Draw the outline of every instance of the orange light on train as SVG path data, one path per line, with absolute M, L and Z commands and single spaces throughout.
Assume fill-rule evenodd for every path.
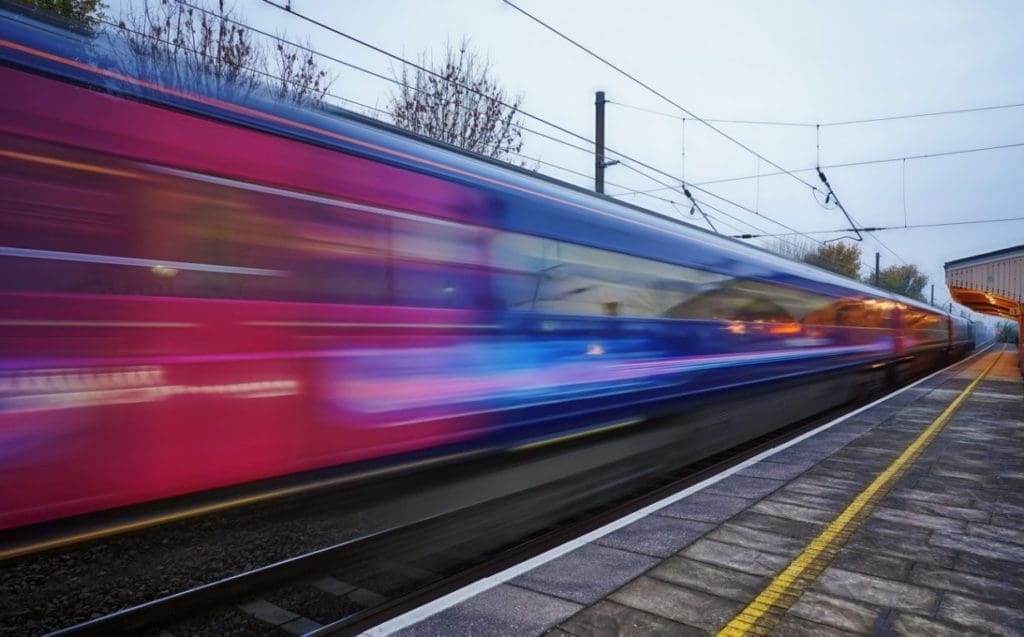
M 743 322 L 735 321 L 730 321 L 726 327 L 725 330 L 732 334 L 746 334 L 746 326 Z

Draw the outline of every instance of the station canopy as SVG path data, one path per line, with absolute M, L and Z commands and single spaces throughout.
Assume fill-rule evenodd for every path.
M 1024 301 L 1024 244 L 987 253 L 955 260 L 945 263 L 946 283 L 954 300 L 974 311 L 1022 322 L 1022 305 Z

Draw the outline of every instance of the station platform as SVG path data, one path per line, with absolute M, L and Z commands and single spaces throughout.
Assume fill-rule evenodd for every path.
M 535 558 L 459 590 L 368 631 L 372 635 L 696 635 L 712 633 L 730 635 L 961 634 L 1024 634 L 1024 394 L 1015 351 L 998 345 L 956 366 L 931 376 L 703 482 Z

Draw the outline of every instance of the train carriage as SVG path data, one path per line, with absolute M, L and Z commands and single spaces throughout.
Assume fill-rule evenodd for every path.
M 381 458 L 388 466 L 453 450 L 500 450 L 625 424 L 639 426 L 667 417 L 700 454 L 714 451 L 841 403 L 888 375 L 923 371 L 966 342 L 944 312 L 561 183 L 407 134 L 349 113 L 304 110 L 257 96 L 240 101 L 120 75 L 79 39 L 7 13 L 0 15 L 0 181 L 0 481 L 20 486 L 0 495 L 0 529 Z

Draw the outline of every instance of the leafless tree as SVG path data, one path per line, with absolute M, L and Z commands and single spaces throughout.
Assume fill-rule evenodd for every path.
M 419 65 L 434 72 L 430 73 L 421 69 L 404 67 L 401 73 L 394 73 L 399 86 L 391 95 L 387 110 L 395 124 L 408 130 L 488 156 L 505 160 L 522 149 L 521 120 L 519 116 L 522 95 L 510 96 L 494 77 L 488 58 L 471 47 L 469 40 L 464 38 L 457 47 L 447 43 L 440 63 L 435 63 L 432 56 L 420 54 Z
M 171 0 L 143 0 L 126 5 L 117 28 L 127 51 L 121 65 L 130 73 L 155 78 L 172 86 L 217 94 L 228 94 L 241 99 L 256 91 L 268 89 L 279 97 L 299 103 L 317 103 L 324 97 L 333 80 L 319 65 L 313 53 L 278 39 L 271 44 L 259 39 L 233 7 L 220 0 L 209 8 L 195 0 L 196 6 Z
M 326 70 L 321 68 L 307 41 L 298 47 L 287 44 L 281 35 L 274 47 L 274 74 L 276 78 L 276 93 L 279 98 L 302 104 L 316 104 L 323 100 L 329 90 L 333 80 Z

